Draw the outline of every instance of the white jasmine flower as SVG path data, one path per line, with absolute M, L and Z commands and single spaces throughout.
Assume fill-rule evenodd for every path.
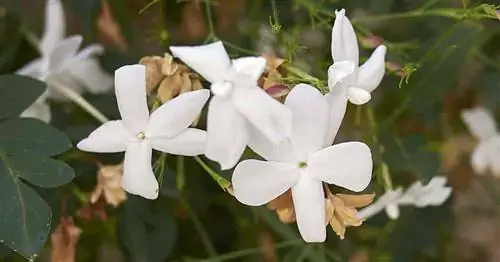
M 383 45 L 378 46 L 370 57 L 363 65 L 359 66 L 359 54 L 357 38 L 351 23 L 345 15 L 345 9 L 341 9 L 340 11 L 336 11 L 336 16 L 332 32 L 331 52 L 334 63 L 328 68 L 328 84 L 330 91 L 327 95 L 329 101 L 331 113 L 331 119 L 330 130 L 327 141 L 336 136 L 333 130 L 338 130 L 339 126 L 333 126 L 333 123 L 341 124 L 334 119 L 340 118 L 343 119 L 348 101 L 354 104 L 359 105 L 367 103 L 371 98 L 370 93 L 378 87 L 385 73 L 385 61 L 386 47 Z
M 490 112 L 484 108 L 478 107 L 479 108 L 469 109 L 462 111 L 461 115 L 464 122 L 472 134 L 478 141 L 478 143 L 471 156 L 471 163 L 474 170 L 477 174 L 483 174 L 489 171 L 495 176 L 500 177 L 500 136 L 494 118 Z
M 231 168 L 237 163 L 250 139 L 249 129 L 254 127 L 264 134 L 273 143 L 278 143 L 291 134 L 291 113 L 286 107 L 275 100 L 258 87 L 257 82 L 266 65 L 266 60 L 261 57 L 247 57 L 231 60 L 228 55 L 221 41 L 212 44 L 190 47 L 186 46 L 180 47 L 170 47 L 173 55 L 179 58 L 190 67 L 196 71 L 211 83 L 211 91 L 214 95 L 210 102 L 207 123 L 208 141 L 205 155 L 210 159 L 218 162 L 223 170 Z
M 208 90 L 200 90 L 185 93 L 165 103 L 150 114 L 148 109 L 146 93 L 146 68 L 142 65 L 131 65 L 122 67 L 115 71 L 115 89 L 118 106 L 122 120 L 110 121 L 102 125 L 94 131 L 86 138 L 79 142 L 77 146 L 80 150 L 101 153 L 125 152 L 122 183 L 122 187 L 129 193 L 142 196 L 149 199 L 156 199 L 158 195 L 158 183 L 152 170 L 151 163 L 152 149 L 172 154 L 191 156 L 203 154 L 206 144 L 206 132 L 201 130 L 189 127 L 197 117 L 208 99 L 210 94 Z
M 328 126 L 328 103 L 318 90 L 311 86 L 304 84 L 298 84 L 287 96 L 285 104 L 293 113 L 292 137 L 274 146 L 261 134 L 255 133 L 250 147 L 268 161 L 252 160 L 246 160 L 239 163 L 233 172 L 232 183 L 235 197 L 242 203 L 252 206 L 260 206 L 276 198 L 291 188 L 292 195 L 298 228 L 304 240 L 308 242 L 322 242 L 326 239 L 325 216 L 325 202 L 323 182 L 340 186 L 353 191 L 359 192 L 366 188 L 371 179 L 372 165 L 371 151 L 366 144 L 359 142 L 350 142 L 338 144 L 324 148 L 324 142 Z
M 404 205 L 412 205 L 419 208 L 430 206 L 438 206 L 443 204 L 450 195 L 452 190 L 451 188 L 446 186 L 447 178 L 440 176 L 436 176 L 431 179 L 427 185 L 423 186 L 421 181 L 415 181 L 403 194 L 403 190 L 399 188 L 395 190 L 389 190 L 375 202 L 369 206 L 357 212 L 360 219 L 366 219 L 375 215 L 384 209 L 388 217 L 394 220 L 399 218 L 400 213 L 399 206 Z
M 47 0 L 45 8 L 45 22 L 44 33 L 38 47 L 42 56 L 30 62 L 16 72 L 17 74 L 31 76 L 48 84 L 48 90 L 29 108 L 21 115 L 24 117 L 35 117 L 49 123 L 51 117 L 49 105 L 46 101 L 48 97 L 57 99 L 62 97 L 54 88 L 55 85 L 62 85 L 66 88 L 70 88 L 81 93 L 85 89 L 94 93 L 100 93 L 110 90 L 112 83 L 112 78 L 102 70 L 97 60 L 93 56 L 103 53 L 103 47 L 99 45 L 91 45 L 78 52 L 83 39 L 77 35 L 68 38 L 64 38 L 65 32 L 65 18 L 63 6 L 60 0 Z

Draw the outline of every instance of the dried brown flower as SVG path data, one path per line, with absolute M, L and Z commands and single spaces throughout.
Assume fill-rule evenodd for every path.
M 279 79 L 283 76 L 282 75 L 278 69 L 285 61 L 284 59 L 273 56 L 267 55 L 262 55 L 262 57 L 266 59 L 266 68 L 262 77 L 261 76 L 261 81 L 260 81 L 263 89 L 267 89 L 272 86 L 283 84 Z
M 74 225 L 72 218 L 64 216 L 60 218 L 60 222 L 59 224 L 51 235 L 51 262 L 75 262 L 76 247 L 82 230 Z
M 333 194 L 327 189 L 326 210 L 326 223 L 330 225 L 336 234 L 342 239 L 344 239 L 346 227 L 351 226 L 360 226 L 364 220 L 358 218 L 356 214 L 357 210 L 355 209 L 358 208 L 363 207 L 369 204 L 373 201 L 375 194 L 354 195 L 348 194 Z
M 121 185 L 121 181 L 123 174 L 123 164 L 117 165 L 105 165 L 100 167 L 97 174 L 97 184 L 90 197 L 90 202 L 94 205 L 98 200 L 103 194 L 105 202 L 115 207 L 117 206 L 126 200 L 126 194 Z
M 295 212 L 293 204 L 293 198 L 292 200 L 291 190 L 288 190 L 283 194 L 268 203 L 267 206 L 270 210 L 275 210 L 279 218 L 283 223 L 287 223 L 288 224 L 294 222 L 296 218 L 295 217 Z

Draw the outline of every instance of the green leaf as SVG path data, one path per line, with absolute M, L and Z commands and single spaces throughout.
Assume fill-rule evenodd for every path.
M 36 119 L 28 118 L 20 118 L 18 119 L 13 119 L 0 124 L 0 148 L 6 152 L 13 154 L 19 153 L 24 155 L 27 154 L 42 156 L 52 156 L 60 154 L 72 147 L 71 143 L 64 133 Z
M 169 255 L 177 238 L 177 231 L 176 222 L 167 203 L 161 198 L 154 201 L 150 201 L 137 196 L 128 195 L 128 199 L 125 203 L 121 214 L 118 219 L 118 236 L 124 249 L 131 261 L 136 262 L 164 262 Z
M 83 1 L 77 0 L 68 0 L 67 2 L 69 6 L 73 11 L 78 18 L 84 30 L 86 35 L 93 37 L 95 35 L 96 27 L 96 22 L 100 12 L 102 8 L 102 1 L 98 0 L 87 0 Z
M 19 176 L 10 165 L 5 153 L 0 153 L 2 155 L 0 163 L 0 203 L 0 238 L 0 242 L 22 255 L 28 259 L 34 259 L 45 243 L 50 229 L 51 221 L 51 210 L 44 200 L 32 189 L 21 181 Z
M 31 105 L 37 98 L 41 96 L 46 89 L 45 83 L 29 77 L 16 75 L 0 75 L 0 120 L 20 115 L 23 111 Z

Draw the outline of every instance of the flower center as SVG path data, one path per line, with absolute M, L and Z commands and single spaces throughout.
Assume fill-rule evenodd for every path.
M 299 162 L 298 165 L 299 168 L 306 168 L 308 166 L 306 162 Z
M 137 134 L 136 137 L 140 140 L 142 141 L 143 140 L 147 137 L 146 136 L 144 132 L 141 132 Z
M 227 81 L 222 81 L 224 82 L 217 82 L 212 84 L 210 88 L 213 94 L 217 96 L 226 97 L 230 94 L 233 87 L 233 85 L 231 82 Z

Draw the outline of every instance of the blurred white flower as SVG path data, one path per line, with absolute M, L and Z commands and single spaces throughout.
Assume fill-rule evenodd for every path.
M 48 84 L 48 90 L 29 108 L 20 116 L 27 117 L 35 117 L 49 123 L 51 117 L 49 106 L 46 101 L 48 97 L 60 99 L 65 97 L 57 93 L 55 86 L 70 88 L 78 92 L 89 91 L 93 93 L 101 93 L 110 90 L 112 83 L 112 78 L 102 70 L 97 60 L 94 56 L 103 53 L 103 47 L 99 45 L 91 45 L 79 51 L 78 50 L 82 42 L 82 37 L 77 35 L 64 38 L 65 32 L 65 17 L 63 7 L 60 0 L 47 0 L 45 7 L 45 23 L 44 32 L 38 47 L 42 56 L 30 62 L 17 71 L 16 73 L 22 75 L 31 76 Z
M 125 152 L 123 171 L 122 186 L 126 192 L 155 200 L 158 196 L 158 183 L 152 170 L 151 163 L 152 149 L 172 154 L 191 156 L 203 154 L 206 144 L 206 131 L 189 127 L 197 117 L 208 99 L 210 94 L 208 90 L 200 90 L 185 93 L 165 103 L 150 114 L 148 109 L 146 93 L 146 68 L 142 65 L 131 65 L 122 67 L 115 71 L 115 89 L 118 106 L 122 120 L 110 121 L 102 125 L 91 133 L 88 137 L 79 142 L 77 146 L 80 150 L 91 152 L 106 153 Z
M 299 84 L 293 88 L 285 100 L 285 105 L 293 112 L 293 122 L 291 138 L 283 141 L 278 145 L 274 145 L 264 136 L 256 131 L 253 135 L 250 147 L 268 161 L 252 160 L 244 160 L 237 165 L 232 176 L 232 183 L 235 197 L 242 203 L 252 206 L 260 206 L 276 198 L 291 188 L 293 202 L 298 228 L 304 240 L 308 242 L 322 242 L 326 239 L 325 216 L 325 202 L 323 182 L 340 186 L 353 191 L 359 192 L 366 188 L 371 179 L 372 165 L 371 151 L 366 144 L 359 142 L 350 142 L 338 144 L 324 148 L 324 142 L 328 125 L 328 104 L 326 100 L 316 88 L 305 84 Z
M 500 134 L 498 131 L 494 118 L 490 112 L 484 108 L 479 107 L 472 109 L 467 109 L 461 112 L 462 119 L 472 134 L 478 141 L 478 143 L 471 156 L 471 164 L 474 170 L 478 174 L 483 174 L 489 171 L 495 176 L 500 177 Z
M 205 155 L 210 159 L 218 162 L 223 170 L 232 168 L 238 161 L 250 139 L 250 129 L 255 128 L 264 134 L 272 143 L 276 144 L 290 135 L 291 131 L 291 122 L 292 116 L 290 110 L 278 102 L 258 87 L 257 82 L 266 65 L 266 60 L 261 57 L 246 57 L 235 59 L 231 61 L 221 41 L 219 41 L 208 45 L 194 46 L 170 47 L 173 54 L 211 83 L 211 91 L 214 95 L 210 102 L 208 110 L 207 129 L 208 135 L 207 146 Z
M 389 190 L 372 204 L 364 209 L 358 211 L 358 217 L 361 219 L 367 219 L 379 213 L 380 211 L 385 210 L 388 217 L 394 220 L 398 218 L 400 213 L 399 206 L 404 205 L 411 205 L 420 208 L 431 206 L 438 206 L 442 204 L 447 200 L 451 193 L 452 189 L 446 186 L 447 180 L 445 177 L 437 176 L 431 179 L 427 185 L 423 186 L 421 181 L 415 181 L 403 194 L 403 190 L 399 188 L 395 190 Z
M 385 63 L 386 47 L 383 45 L 378 46 L 370 57 L 363 65 L 359 66 L 359 54 L 357 38 L 351 23 L 345 15 L 345 10 L 341 9 L 340 11 L 336 11 L 336 16 L 332 32 L 331 52 L 334 63 L 328 68 L 328 84 L 330 92 L 326 95 L 330 105 L 332 124 L 330 124 L 327 141 L 336 136 L 336 130 L 340 128 L 333 123 L 341 123 L 332 119 L 343 119 L 348 101 L 354 104 L 359 105 L 367 103 L 371 98 L 371 92 L 378 87 L 385 73 Z

